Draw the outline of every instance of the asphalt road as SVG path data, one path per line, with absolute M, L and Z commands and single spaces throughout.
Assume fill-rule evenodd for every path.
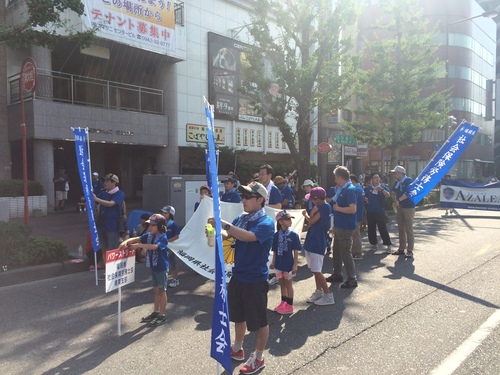
M 331 284 L 336 303 L 332 306 L 313 306 L 305 302 L 314 289 L 314 282 L 302 256 L 295 288 L 295 314 L 284 317 L 269 310 L 270 337 L 265 355 L 267 367 L 261 373 L 278 374 L 459 374 L 500 374 L 500 328 L 497 324 L 500 301 L 500 213 L 462 211 L 466 218 L 441 218 L 442 210 L 432 209 L 417 212 L 415 224 L 417 244 L 413 261 L 379 252 L 366 254 L 358 263 L 359 288 L 352 290 L 339 289 L 339 284 Z M 18 285 L 0 288 L 0 374 L 216 374 L 216 362 L 210 358 L 210 339 L 213 283 L 182 267 L 181 286 L 168 291 L 168 324 L 152 329 L 138 322 L 153 309 L 149 272 L 142 265 L 137 268 L 136 283 L 122 288 L 122 336 L 117 336 L 117 291 L 105 294 L 103 285 L 95 286 L 93 273 L 85 272 Z M 280 302 L 279 287 L 274 285 L 269 293 L 270 310 Z M 254 334 L 249 334 L 243 344 L 248 356 L 255 344 Z M 331 271 L 332 260 L 325 258 L 324 273 Z M 393 227 L 391 238 L 397 243 L 396 231 Z M 236 374 L 241 364 L 234 362 Z

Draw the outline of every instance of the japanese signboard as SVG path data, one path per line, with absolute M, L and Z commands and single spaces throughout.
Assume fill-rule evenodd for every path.
M 186 141 L 189 142 L 206 143 L 208 138 L 207 137 L 207 127 L 203 125 L 187 124 L 186 127 Z M 218 144 L 225 144 L 225 127 L 214 127 L 214 132 L 215 142 Z
M 354 145 L 355 144 L 355 140 L 354 136 L 346 134 L 337 134 L 335 135 L 334 136 L 334 140 L 336 144 Z
M 84 26 L 89 29 L 94 27 L 98 28 L 97 36 L 139 48 L 162 54 L 175 51 L 175 26 L 174 1 L 168 0 L 150 0 L 146 1 L 138 0 L 121 1 L 107 0 L 84 0 L 85 9 Z
M 255 123 L 261 123 L 265 122 L 273 126 L 276 122 L 268 116 L 264 119 L 260 108 L 262 105 L 254 103 L 255 101 L 241 93 L 242 84 L 245 79 L 243 65 L 247 59 L 247 54 L 252 53 L 252 47 L 242 42 L 209 32 L 208 35 L 208 58 L 209 100 L 214 106 L 215 113 L 214 114 L 216 119 L 222 119 L 234 121 L 241 121 Z M 278 84 L 274 82 L 270 84 L 266 96 L 262 93 L 261 101 L 277 98 L 281 97 L 280 88 Z M 270 75 L 273 70 L 268 66 L 264 70 L 263 74 Z M 263 65 L 269 65 L 269 61 L 263 56 Z M 275 79 L 268 77 L 272 81 Z
M 106 264 L 105 285 L 106 293 L 114 290 L 118 288 L 131 283 L 135 281 L 135 250 L 123 249 L 117 249 L 113 250 L 106 251 Z
M 22 66 L 21 73 L 21 82 L 20 87 L 25 91 L 29 93 L 33 92 L 36 86 L 38 74 L 37 76 L 37 69 L 35 61 L 31 57 L 27 57 Z M 22 92 L 20 95 L 23 96 Z

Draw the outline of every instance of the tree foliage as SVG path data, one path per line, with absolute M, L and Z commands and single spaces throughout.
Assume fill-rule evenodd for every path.
M 0 42 L 7 42 L 12 48 L 26 47 L 30 45 L 36 45 L 50 48 L 54 47 L 60 35 L 58 31 L 63 30 L 67 37 L 83 47 L 92 43 L 95 37 L 95 29 L 88 30 L 83 32 L 74 32 L 71 28 L 69 20 L 65 18 L 65 12 L 69 10 L 74 12 L 79 16 L 84 15 L 84 6 L 81 0 L 26 0 L 26 12 L 23 16 L 23 21 L 16 24 L 0 24 Z
M 411 0 L 384 0 L 379 2 L 382 9 L 381 18 L 372 30 L 374 35 L 365 38 L 365 46 L 363 59 L 365 66 L 360 73 L 360 88 L 358 94 L 358 106 L 355 110 L 356 120 L 347 125 L 356 139 L 373 146 L 391 149 L 391 165 L 396 165 L 399 158 L 399 148 L 406 146 L 410 146 L 420 138 L 424 129 L 436 128 L 446 123 L 448 111 L 447 104 L 447 91 L 436 91 L 436 85 L 439 79 L 445 76 L 445 62 L 438 60 L 435 54 L 438 47 L 435 43 L 436 34 L 428 29 L 428 22 L 423 18 L 422 11 L 418 7 L 418 2 Z
M 321 116 L 330 116 L 332 112 L 345 105 L 349 99 L 349 91 L 357 63 L 354 55 L 348 53 L 352 45 L 349 33 L 354 30 L 351 25 L 356 23 L 355 1 L 347 0 L 339 0 L 336 7 L 332 9 L 332 1 L 326 0 L 305 1 L 297 0 L 282 1 L 278 0 L 257 0 L 252 21 L 248 29 L 257 52 L 247 55 L 245 74 L 246 80 L 242 91 L 254 99 L 254 105 L 262 105 L 262 110 L 266 123 L 279 126 L 283 139 L 288 146 L 297 169 L 300 181 L 311 177 L 310 165 L 311 147 L 310 142 L 314 125 L 321 121 Z M 279 95 L 272 88 L 279 86 Z

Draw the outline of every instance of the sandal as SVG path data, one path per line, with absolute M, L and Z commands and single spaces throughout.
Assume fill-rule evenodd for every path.
M 405 251 L 401 249 L 399 249 L 391 253 L 393 255 L 404 255 L 405 253 Z

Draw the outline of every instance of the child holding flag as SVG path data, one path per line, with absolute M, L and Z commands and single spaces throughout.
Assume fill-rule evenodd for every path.
M 301 247 L 299 235 L 295 232 L 290 230 L 293 217 L 285 210 L 276 213 L 277 231 L 274 235 L 272 248 L 273 252 L 273 259 L 269 267 L 276 270 L 276 274 L 281 288 L 281 303 L 273 310 L 281 314 L 292 314 L 294 310 L 293 301 L 294 293 L 292 281 L 297 272 L 298 262 L 298 252 Z
M 154 214 L 145 222 L 149 224 L 149 231 L 139 237 L 130 238 L 124 241 L 120 244 L 120 248 L 128 247 L 134 249 L 142 248 L 147 250 L 146 257 L 146 267 L 151 267 L 154 298 L 154 311 L 149 315 L 143 318 L 140 322 L 147 323 L 152 327 L 163 325 L 166 321 L 165 311 L 166 313 L 167 297 L 166 292 L 169 263 L 168 262 L 168 253 L 167 246 L 168 242 L 166 232 L 166 220 L 161 214 Z

